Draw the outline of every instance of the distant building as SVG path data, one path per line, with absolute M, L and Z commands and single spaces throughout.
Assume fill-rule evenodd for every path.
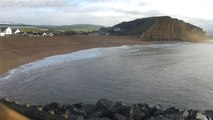
M 12 29 L 9 27 L 5 28 L 7 27 L 3 27 L 1 28 L 0 29 L 0 36 L 5 36 L 12 35 Z
M 55 35 L 52 33 L 48 33 L 47 36 L 52 37 Z
M 98 32 L 91 32 L 87 34 L 90 36 L 99 36 L 101 34 Z
M 5 34 L 7 36 L 12 35 L 12 30 L 9 26 L 7 29 L 6 27 Z
M 43 33 L 42 36 L 47 36 L 47 34 L 45 33 Z
M 21 32 L 19 29 L 12 29 L 9 27 L 4 27 L 0 28 L 0 36 L 12 36 L 13 34 L 17 34 Z
M 116 32 L 121 31 L 121 29 L 117 27 L 112 29 Z
M 14 34 L 17 34 L 21 32 L 21 30 L 19 29 L 14 29 Z
M 3 36 L 21 36 L 36 37 L 41 37 L 50 36 L 51 37 L 55 35 L 55 34 L 49 32 L 45 33 L 47 32 L 24 32 L 19 29 L 11 29 L 11 27 L 0 27 L 0 37 Z

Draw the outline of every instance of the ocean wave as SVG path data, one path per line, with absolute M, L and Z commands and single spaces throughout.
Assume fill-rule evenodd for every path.
M 102 55 L 101 54 L 100 48 L 95 48 L 93 49 L 83 50 L 67 54 L 59 55 L 52 56 L 44 58 L 40 60 L 35 61 L 27 64 L 25 64 L 21 66 L 11 70 L 5 75 L 1 78 L 0 77 L 0 81 L 10 79 L 10 78 L 18 73 L 23 73 L 28 74 L 34 71 L 34 70 L 38 70 L 43 68 L 47 68 L 51 66 L 53 66 L 64 63 L 69 62 L 76 60 L 87 59 L 95 57 Z

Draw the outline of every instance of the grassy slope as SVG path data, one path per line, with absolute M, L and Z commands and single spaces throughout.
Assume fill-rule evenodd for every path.
M 157 17 L 151 17 L 149 18 L 137 19 L 133 21 L 120 23 L 120 24 L 115 25 L 113 28 L 116 28 L 117 27 L 121 29 L 121 32 L 118 32 L 118 35 L 126 35 L 135 36 L 139 35 L 145 31 L 155 22 L 156 18 Z
M 35 26 L 37 27 L 45 29 L 48 29 L 52 31 L 63 31 L 61 32 L 68 31 L 83 32 L 87 32 L 96 31 L 98 30 L 102 27 L 104 26 L 95 25 L 85 24 L 79 24 L 77 25 L 65 25 L 59 26 L 45 25 Z

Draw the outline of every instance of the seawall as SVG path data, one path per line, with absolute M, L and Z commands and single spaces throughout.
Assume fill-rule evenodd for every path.
M 99 100 L 94 104 L 86 104 L 80 103 L 69 105 L 64 105 L 54 102 L 51 103 L 47 105 L 43 106 L 40 105 L 32 106 L 28 104 L 26 105 L 22 105 L 17 102 L 19 101 L 11 101 L 7 98 L 5 98 L 0 100 L 0 102 L 4 104 L 18 112 L 30 118 L 30 119 L 43 120 L 193 120 L 212 120 L 213 118 L 213 110 L 200 111 L 198 110 L 182 110 L 178 108 L 175 107 L 165 108 L 160 105 L 142 104 L 143 103 L 131 104 L 125 104 L 121 102 L 115 102 L 104 98 Z

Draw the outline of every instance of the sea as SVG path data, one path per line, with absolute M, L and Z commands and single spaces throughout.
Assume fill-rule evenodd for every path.
M 3 97 L 7 96 L 11 99 L 20 101 L 21 103 L 38 104 L 44 105 L 54 101 L 64 104 L 70 104 L 82 102 L 85 103 L 94 103 L 101 98 L 106 98 L 113 101 L 120 101 L 133 104 L 136 103 L 147 103 L 156 105 L 159 104 L 165 107 L 169 107 L 174 106 L 183 109 L 201 109 L 199 110 L 213 109 L 213 40 L 207 40 L 209 41 L 195 43 L 189 42 L 164 43 L 160 44 L 136 45 L 126 45 L 118 47 L 101 48 L 97 48 L 79 51 L 68 54 L 58 55 L 49 57 L 29 63 L 13 69 L 0 77 L 0 96 Z

